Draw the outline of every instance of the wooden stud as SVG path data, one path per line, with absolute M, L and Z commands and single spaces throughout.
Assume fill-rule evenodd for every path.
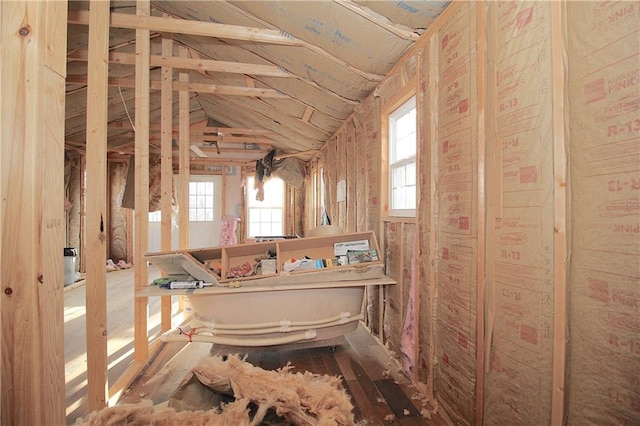
M 485 227 L 487 215 L 486 208 L 485 171 L 488 167 L 485 158 L 486 146 L 485 113 L 486 98 L 484 89 L 486 80 L 485 73 L 486 40 L 485 25 L 485 5 L 480 1 L 476 5 L 477 30 L 476 35 L 477 56 L 476 58 L 477 68 L 477 167 L 478 173 L 477 177 L 478 193 L 477 197 L 478 207 L 477 227 L 476 290 L 476 305 L 477 309 L 476 318 L 476 403 L 476 424 L 481 425 L 483 421 L 484 409 L 484 367 L 485 353 L 484 349 L 485 341 L 484 337 L 485 301 L 485 281 L 486 247 L 487 239 Z
M 63 179 L 64 151 L 64 67 L 59 67 L 64 46 L 46 46 L 50 36 L 66 46 L 66 37 L 58 38 L 56 34 L 65 33 L 66 3 L 51 4 L 47 2 L 14 1 L 0 3 L 0 24 L 3 65 L 0 70 L 3 104 L 1 116 L 2 200 L 0 215 L 2 221 L 0 310 L 2 350 L 1 371 L 1 424 L 27 424 L 64 423 L 63 290 L 62 254 L 64 223 L 63 206 L 64 194 Z
M 135 121 L 135 205 L 134 217 L 135 241 L 134 251 L 135 283 L 136 289 L 140 289 L 148 285 L 148 268 L 144 256 L 148 246 L 149 166 L 149 133 L 148 129 L 149 117 L 149 67 L 150 45 L 149 30 L 139 29 L 136 33 L 136 55 L 135 74 L 136 78 Z M 140 361 L 148 359 L 148 297 L 135 297 L 134 315 L 135 321 L 134 359 Z M 150 15 L 150 0 L 136 0 L 136 15 L 141 18 Z
M 172 204 L 173 188 L 172 145 L 173 93 L 172 89 L 173 77 L 173 68 L 164 65 L 161 71 L 162 76 L 161 101 L 161 251 L 168 251 L 172 250 Z M 163 296 L 161 304 L 161 331 L 168 331 L 171 327 L 172 296 Z M 168 35 L 163 35 L 162 42 L 162 56 L 173 56 L 173 38 Z M 163 276 L 167 275 L 163 271 Z
M 107 184 L 106 163 L 107 135 L 107 90 L 108 64 L 106 60 L 108 52 L 109 25 L 108 18 L 109 5 L 102 2 L 91 2 L 90 7 L 88 78 L 87 101 L 87 129 L 92 129 L 87 133 L 86 150 L 86 229 L 85 235 L 87 256 L 86 275 L 87 376 L 88 388 L 88 404 L 91 411 L 97 410 L 106 406 L 108 381 L 106 298 L 106 244 L 108 232 L 106 220 L 107 212 L 106 188 Z
M 222 216 L 226 215 L 227 213 L 227 207 L 226 203 L 227 195 L 227 167 L 224 165 L 221 166 L 222 170 L 222 181 L 221 208 L 221 212 Z
M 430 250 L 430 257 L 428 261 L 430 271 L 428 279 L 429 297 L 432 309 L 436 307 L 437 280 L 436 267 L 435 269 L 436 237 L 437 211 L 438 207 L 436 201 L 436 182 L 434 170 L 437 170 L 438 136 L 438 127 L 431 120 L 430 131 L 430 145 L 428 148 L 430 152 L 430 159 L 429 170 L 431 174 L 430 180 L 429 196 L 431 197 L 430 226 L 430 238 L 429 242 Z M 429 322 L 431 329 L 429 333 L 429 354 L 428 377 L 426 386 L 427 390 L 427 398 L 431 401 L 435 401 L 434 386 L 434 361 L 436 358 L 436 346 L 434 332 L 435 325 L 430 317 L 425 320 Z M 433 39 L 428 43 L 429 65 L 430 67 L 427 93 L 437 93 L 436 68 L 438 52 L 437 44 Z M 438 110 L 438 96 L 429 96 L 429 117 L 436 117 Z
M 190 155 L 189 150 L 190 144 L 189 125 L 189 100 L 187 91 L 180 91 L 179 94 L 179 180 L 178 190 L 179 208 L 178 220 L 179 224 L 179 249 L 185 249 L 189 248 L 189 201 Z M 179 72 L 179 82 L 188 83 L 189 79 L 188 73 Z M 179 46 L 179 57 L 185 57 L 188 53 L 186 48 Z
M 567 230 L 567 153 L 565 147 L 565 85 L 566 70 L 563 58 L 566 51 L 564 44 L 564 23 L 563 9 L 565 5 L 559 2 L 552 2 L 551 7 L 551 36 L 552 44 L 551 51 L 552 73 L 553 130 L 554 186 L 554 317 L 554 339 L 553 352 L 551 424 L 562 424 L 565 419 L 565 382 L 567 362 L 567 332 L 568 326 L 567 303 L 567 259 L 568 255 Z

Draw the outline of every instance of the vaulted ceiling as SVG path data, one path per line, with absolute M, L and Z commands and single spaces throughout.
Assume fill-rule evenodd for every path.
M 162 66 L 173 67 L 174 126 L 178 121 L 178 90 L 189 90 L 190 142 L 194 161 L 237 164 L 251 162 L 263 157 L 273 148 L 280 155 L 295 155 L 306 161 L 328 140 L 447 6 L 448 1 L 380 1 L 342 0 L 300 1 L 152 1 L 152 18 L 137 19 L 135 1 L 111 1 L 108 118 L 108 149 L 113 155 L 133 153 L 135 113 L 135 28 L 151 29 L 150 135 L 151 153 L 158 149 L 160 134 L 160 72 Z M 66 105 L 66 144 L 71 149 L 84 150 L 86 129 L 88 34 L 88 2 L 69 1 L 67 90 Z M 172 39 L 172 54 L 162 51 L 162 39 Z

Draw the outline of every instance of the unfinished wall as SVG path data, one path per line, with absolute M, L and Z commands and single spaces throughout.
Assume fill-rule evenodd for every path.
M 551 2 L 500 3 L 491 2 L 487 6 L 488 61 L 487 94 L 487 257 L 487 352 L 484 419 L 487 424 L 549 424 L 551 419 L 552 371 L 554 340 L 554 221 L 554 161 L 563 162 L 564 158 L 554 159 L 551 46 Z
M 437 360 L 435 382 L 435 391 L 439 401 L 458 424 L 472 423 L 475 416 L 477 328 L 477 266 L 479 237 L 478 232 L 478 133 L 477 106 L 476 4 L 466 2 L 448 18 L 436 35 L 438 62 L 437 92 L 438 99 L 437 110 L 438 117 L 436 163 L 437 168 L 435 189 L 437 218 L 435 232 L 437 256 L 436 273 L 436 316 L 435 329 L 438 342 L 435 355 Z M 423 191 L 424 196 L 432 195 Z
M 640 4 L 636 2 L 592 2 L 577 4 L 570 2 L 566 6 L 568 69 L 569 142 L 571 174 L 571 257 L 569 286 L 571 297 L 569 306 L 571 344 L 568 359 L 569 389 L 568 424 L 638 424 L 640 420 L 640 64 L 639 58 L 640 32 Z
M 412 299 L 416 301 L 416 364 L 408 375 L 454 424 L 635 424 L 640 420 L 640 133 L 639 3 L 635 2 L 454 2 L 411 53 L 353 114 L 354 127 L 347 123 L 324 148 L 330 161 L 340 152 L 366 154 L 366 173 L 342 174 L 356 180 L 355 206 L 347 200 L 346 208 L 367 213 L 366 226 L 376 231 L 385 254 L 386 273 L 399 283 L 371 293 L 384 298 L 368 300 L 367 324 L 400 361 L 402 354 L 403 332 Z M 380 201 L 381 160 L 380 119 L 384 105 L 416 75 L 419 128 L 419 206 L 415 220 L 384 218 Z M 418 245 L 417 287 L 410 293 L 414 234 Z M 334 184 L 338 176 L 326 161 L 328 180 Z

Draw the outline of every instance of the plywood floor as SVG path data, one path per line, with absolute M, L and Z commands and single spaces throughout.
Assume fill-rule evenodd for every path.
M 64 332 L 65 336 L 64 347 L 65 351 L 66 403 L 67 424 L 74 424 L 76 419 L 89 413 L 86 401 L 87 388 L 86 319 L 86 285 L 83 280 L 64 288 Z M 133 361 L 134 288 L 133 269 L 127 269 L 107 273 L 107 335 L 108 380 L 111 385 L 123 374 Z M 149 298 L 149 336 L 158 333 L 160 321 L 160 298 Z M 161 276 L 157 268 L 149 266 L 149 281 Z M 177 312 L 178 298 L 174 298 L 174 312 Z M 175 315 L 174 322 L 179 323 L 181 316 Z
M 355 408 L 354 412 L 357 422 L 366 421 L 366 425 L 444 425 L 443 421 L 435 416 L 430 420 L 421 415 L 421 411 L 428 408 L 425 400 L 402 373 L 397 363 L 391 359 L 386 351 L 361 324 L 358 329 L 344 337 L 341 344 L 331 348 L 323 347 L 292 350 L 286 347 L 280 350 L 269 350 L 253 351 L 247 354 L 247 361 L 264 369 L 273 370 L 291 363 L 296 371 L 309 371 L 315 373 L 341 376 L 346 390 L 350 395 Z M 168 400 L 186 374 L 204 358 L 213 354 L 242 353 L 240 349 L 218 348 L 210 344 L 173 342 L 164 344 L 153 360 L 121 398 L 120 403 L 135 403 L 143 399 L 149 399 L 158 404 Z

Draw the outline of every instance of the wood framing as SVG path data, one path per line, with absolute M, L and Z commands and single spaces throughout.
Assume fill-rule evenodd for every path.
M 63 204 L 64 194 L 64 60 L 66 41 L 66 2 L 45 2 L 13 1 L 0 3 L 0 38 L 2 46 L 2 66 L 0 70 L 3 104 L 0 119 L 1 135 L 1 198 L 2 240 L 0 314 L 2 348 L 1 371 L 1 416 L 2 424 L 30 425 L 35 424 L 65 424 L 63 322 L 63 280 L 62 255 L 64 224 Z M 54 41 L 60 45 L 50 46 L 48 41 Z
M 161 72 L 162 77 L 161 108 L 161 251 L 170 251 L 172 247 L 172 209 L 173 187 L 172 128 L 173 108 L 173 92 L 172 88 L 173 78 L 173 67 L 163 66 Z M 161 331 L 168 331 L 171 327 L 171 296 L 163 296 L 161 306 Z M 173 56 L 173 39 L 167 35 L 163 35 L 162 42 L 162 56 Z
M 134 261 L 135 273 L 135 285 L 137 289 L 148 285 L 148 268 L 144 256 L 148 245 L 149 175 L 149 133 L 148 129 L 149 117 L 149 67 L 150 45 L 149 30 L 139 29 L 136 32 L 136 70 L 135 147 L 135 209 L 134 213 L 135 231 Z M 135 320 L 135 338 L 134 347 L 136 360 L 147 360 L 149 351 L 148 338 L 148 298 L 140 297 L 135 300 L 134 316 Z M 150 14 L 150 0 L 137 0 L 136 7 L 137 16 L 144 17 Z
M 106 406 L 108 398 L 107 351 L 106 284 L 107 222 L 107 166 L 106 152 L 107 148 L 107 131 L 106 127 L 107 115 L 107 89 L 108 65 L 106 58 L 108 51 L 109 24 L 108 19 L 108 5 L 103 2 L 95 2 L 90 5 L 88 81 L 87 98 L 87 129 L 92 129 L 87 135 L 87 146 L 86 163 L 87 185 L 86 203 L 87 207 L 86 233 L 87 265 L 86 269 L 87 327 L 87 363 L 88 401 L 90 410 L 97 410 Z
M 477 66 L 477 171 L 477 225 L 476 290 L 477 309 L 476 316 L 476 381 L 475 416 L 476 424 L 482 424 L 484 412 L 484 367 L 485 353 L 484 349 L 485 341 L 484 335 L 485 307 L 485 285 L 486 243 L 487 237 L 485 227 L 487 217 L 486 210 L 486 185 L 485 171 L 487 167 L 485 158 L 486 148 L 485 113 L 486 97 L 484 88 L 486 79 L 485 72 L 485 50 L 486 42 L 484 5 L 480 2 L 476 4 L 477 42 L 476 62 Z
M 553 154 L 554 162 L 553 166 L 554 186 L 554 271 L 553 282 L 554 294 L 553 365 L 552 369 L 553 381 L 552 387 L 551 422 L 555 424 L 562 424 L 565 420 L 565 382 L 566 378 L 568 329 L 567 298 L 569 284 L 567 280 L 568 256 L 569 251 L 567 237 L 567 165 L 568 166 L 565 136 L 565 79 L 566 75 L 564 59 L 566 50 L 564 44 L 563 10 L 564 6 L 561 2 L 553 2 L 551 6 L 551 29 L 553 44 L 551 49 L 552 73 L 552 99 L 554 112 L 552 125 L 553 131 Z
M 180 91 L 179 96 L 179 152 L 178 201 L 179 210 L 178 211 L 179 241 L 178 246 L 181 250 L 189 248 L 189 190 L 190 168 L 190 138 L 189 129 L 190 125 L 189 120 L 189 100 L 187 91 Z M 180 72 L 178 76 L 179 81 L 183 83 L 188 83 L 189 79 L 188 73 Z M 186 48 L 179 46 L 179 57 L 184 58 L 188 53 Z

